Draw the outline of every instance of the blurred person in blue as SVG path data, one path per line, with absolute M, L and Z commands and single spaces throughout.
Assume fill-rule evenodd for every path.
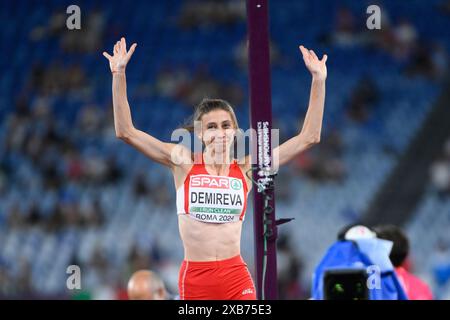
M 378 239 L 374 231 L 363 225 L 353 224 L 344 228 L 339 232 L 337 241 L 331 245 L 316 268 L 313 275 L 312 299 L 316 300 L 331 299 L 357 299 L 380 300 L 408 300 L 407 296 L 399 280 L 389 257 L 393 243 L 387 240 Z M 328 274 L 335 276 L 335 281 L 331 287 L 324 281 Z M 345 288 L 342 283 L 348 281 Z M 364 276 L 358 278 L 358 274 Z M 353 280 L 349 277 L 353 276 Z

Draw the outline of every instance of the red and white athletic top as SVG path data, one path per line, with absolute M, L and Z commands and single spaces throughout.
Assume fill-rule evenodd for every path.
M 203 162 L 203 154 L 201 154 L 201 159 L 200 163 L 195 163 L 189 172 L 184 182 L 177 190 L 177 211 L 178 215 L 185 214 L 194 219 L 199 221 L 211 223 L 226 223 L 244 220 L 247 203 L 248 189 L 246 180 L 236 160 L 234 160 L 230 166 L 228 176 L 222 176 L 210 175 L 207 171 Z

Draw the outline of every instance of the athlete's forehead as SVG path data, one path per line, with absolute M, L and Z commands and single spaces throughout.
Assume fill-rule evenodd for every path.
M 207 113 L 202 117 L 202 122 L 206 124 L 211 123 L 219 123 L 230 122 L 231 124 L 232 120 L 231 115 L 227 111 L 218 109 L 220 110 L 214 110 Z

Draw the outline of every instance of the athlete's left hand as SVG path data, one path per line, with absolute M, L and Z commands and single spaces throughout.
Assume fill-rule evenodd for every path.
M 301 45 L 299 48 L 303 56 L 303 59 L 307 68 L 311 73 L 313 77 L 314 78 L 320 80 L 325 80 L 327 76 L 327 66 L 326 68 L 327 54 L 323 55 L 322 59 L 320 61 L 317 56 L 313 50 L 309 50 L 303 46 Z

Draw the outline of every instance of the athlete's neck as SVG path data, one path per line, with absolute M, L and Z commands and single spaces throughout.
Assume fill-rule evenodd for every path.
M 206 148 L 203 154 L 204 163 L 207 168 L 211 168 L 213 171 L 219 175 L 225 175 L 227 172 L 229 166 L 232 161 L 230 152 L 217 153 L 212 149 Z

